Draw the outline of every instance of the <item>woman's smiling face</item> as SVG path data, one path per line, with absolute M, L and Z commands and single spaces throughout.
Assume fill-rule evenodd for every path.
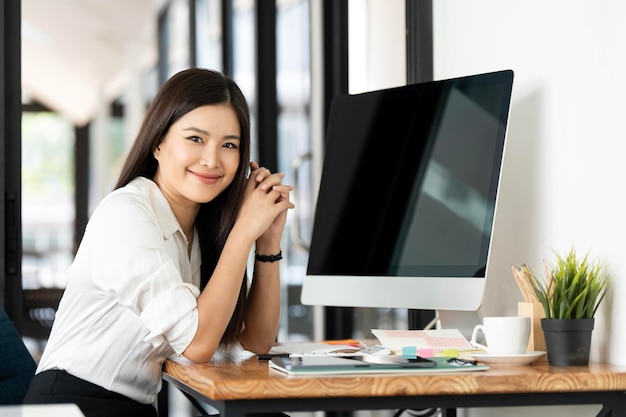
M 240 162 L 240 126 L 235 112 L 229 104 L 202 106 L 190 111 L 173 123 L 162 142 L 154 151 L 154 155 L 158 162 L 158 167 L 154 179 L 171 205 L 196 206 L 213 200 L 232 183 Z

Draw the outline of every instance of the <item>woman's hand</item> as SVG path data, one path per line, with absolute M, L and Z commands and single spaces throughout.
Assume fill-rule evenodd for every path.
M 250 162 L 251 172 L 249 177 L 244 199 L 237 221 L 244 223 L 249 231 L 255 234 L 255 240 L 257 240 L 257 251 L 265 253 L 265 250 L 279 250 L 282 233 L 286 222 L 287 210 L 294 208 L 294 204 L 289 200 L 293 186 L 282 184 L 284 173 L 271 173 L 269 169 L 260 167 L 257 162 Z

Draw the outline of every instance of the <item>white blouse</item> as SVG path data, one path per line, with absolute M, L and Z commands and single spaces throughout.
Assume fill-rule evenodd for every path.
M 50 336 L 36 373 L 52 369 L 64 370 L 73 375 L 143 403 L 154 403 L 161 386 L 161 371 L 164 360 L 174 353 L 181 355 L 195 335 L 198 324 L 197 301 L 200 279 L 200 251 L 196 232 L 190 257 L 187 252 L 188 242 L 167 201 L 156 184 L 150 180 L 140 177 L 121 189 L 116 190 L 103 199 L 89 220 L 81 245 L 71 266 L 66 289 L 58 309 Z

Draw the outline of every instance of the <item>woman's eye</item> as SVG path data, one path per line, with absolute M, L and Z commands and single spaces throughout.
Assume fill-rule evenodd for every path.
M 188 138 L 191 141 L 197 143 L 201 143 L 203 142 L 202 138 L 201 138 L 197 136 L 192 136 Z
M 233 143 L 227 142 L 229 143 L 225 143 L 223 146 L 229 149 L 236 149 L 239 147 L 234 143 Z

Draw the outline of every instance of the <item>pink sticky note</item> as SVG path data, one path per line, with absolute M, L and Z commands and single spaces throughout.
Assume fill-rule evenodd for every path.
M 420 348 L 418 351 L 418 356 L 426 358 L 435 356 L 434 355 L 434 350 L 429 348 Z

